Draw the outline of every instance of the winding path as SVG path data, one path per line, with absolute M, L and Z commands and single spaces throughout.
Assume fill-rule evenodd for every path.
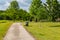
M 8 31 L 6 35 L 3 40 L 35 40 L 25 29 L 21 24 L 22 23 L 13 23 L 9 30 Z

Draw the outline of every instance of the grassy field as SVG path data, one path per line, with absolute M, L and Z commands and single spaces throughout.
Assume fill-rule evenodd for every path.
M 10 26 L 13 22 L 4 20 L 0 20 L 0 40 L 3 40 L 3 38 L 5 35 Z
M 36 39 L 37 40 L 60 40 L 60 22 L 36 22 L 38 23 L 34 22 L 30 22 L 29 26 L 27 28 L 25 25 L 25 27 Z

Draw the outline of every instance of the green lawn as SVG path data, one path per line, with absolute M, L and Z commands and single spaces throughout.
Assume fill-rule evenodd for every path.
M 0 40 L 3 40 L 3 38 L 6 34 L 8 29 L 9 29 L 10 25 L 14 22 L 4 20 L 0 20 Z
M 60 22 L 36 22 L 38 23 L 34 22 L 30 22 L 29 27 L 26 27 L 25 25 L 25 27 L 31 34 L 32 35 L 37 39 L 35 40 L 60 40 Z

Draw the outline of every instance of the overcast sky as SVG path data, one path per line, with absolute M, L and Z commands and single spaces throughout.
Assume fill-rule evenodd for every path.
M 31 0 L 17 0 L 19 4 L 20 8 L 21 8 L 28 11 L 29 7 L 31 3 Z M 0 10 L 3 10 L 7 9 L 10 4 L 10 2 L 13 0 L 0 0 Z M 44 2 L 45 2 L 45 0 L 41 0 Z

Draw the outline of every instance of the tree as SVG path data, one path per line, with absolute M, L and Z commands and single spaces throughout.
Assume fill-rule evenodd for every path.
M 57 18 L 59 6 L 58 7 L 59 4 L 57 0 L 47 0 L 46 4 L 45 4 L 47 11 L 49 14 L 49 15 L 48 19 L 52 21 L 57 21 L 55 19 Z
M 37 16 L 39 20 L 47 20 L 48 16 L 48 15 L 47 11 L 44 6 L 40 7 L 37 13 Z
M 4 19 L 5 21 L 6 19 L 6 15 L 7 17 L 6 12 L 7 11 L 0 10 L 0 20 Z
M 31 16 L 32 14 L 34 18 L 37 18 L 38 11 L 39 9 L 42 5 L 42 1 L 40 0 L 32 0 L 31 7 L 30 5 L 30 10 Z
M 15 0 L 11 2 L 9 8 L 7 10 L 8 15 L 13 19 L 16 20 L 14 19 L 19 19 L 19 15 L 18 17 L 19 11 L 18 13 L 19 9 L 19 6 L 17 1 Z
M 52 10 L 52 14 L 53 12 L 52 17 L 52 21 L 56 21 L 57 16 L 59 13 L 58 14 L 59 10 L 58 12 L 59 7 L 58 9 L 59 5 L 58 7 L 59 4 L 57 0 L 52 0 L 53 1 L 52 4 L 52 8 L 53 6 Z
M 30 19 L 30 14 L 26 11 L 22 9 L 19 10 L 20 14 L 19 12 L 19 17 L 20 19 L 25 21 Z
M 46 0 L 46 3 L 44 3 L 45 8 L 48 14 L 48 20 L 51 21 L 52 19 L 51 15 L 52 13 L 52 0 Z

